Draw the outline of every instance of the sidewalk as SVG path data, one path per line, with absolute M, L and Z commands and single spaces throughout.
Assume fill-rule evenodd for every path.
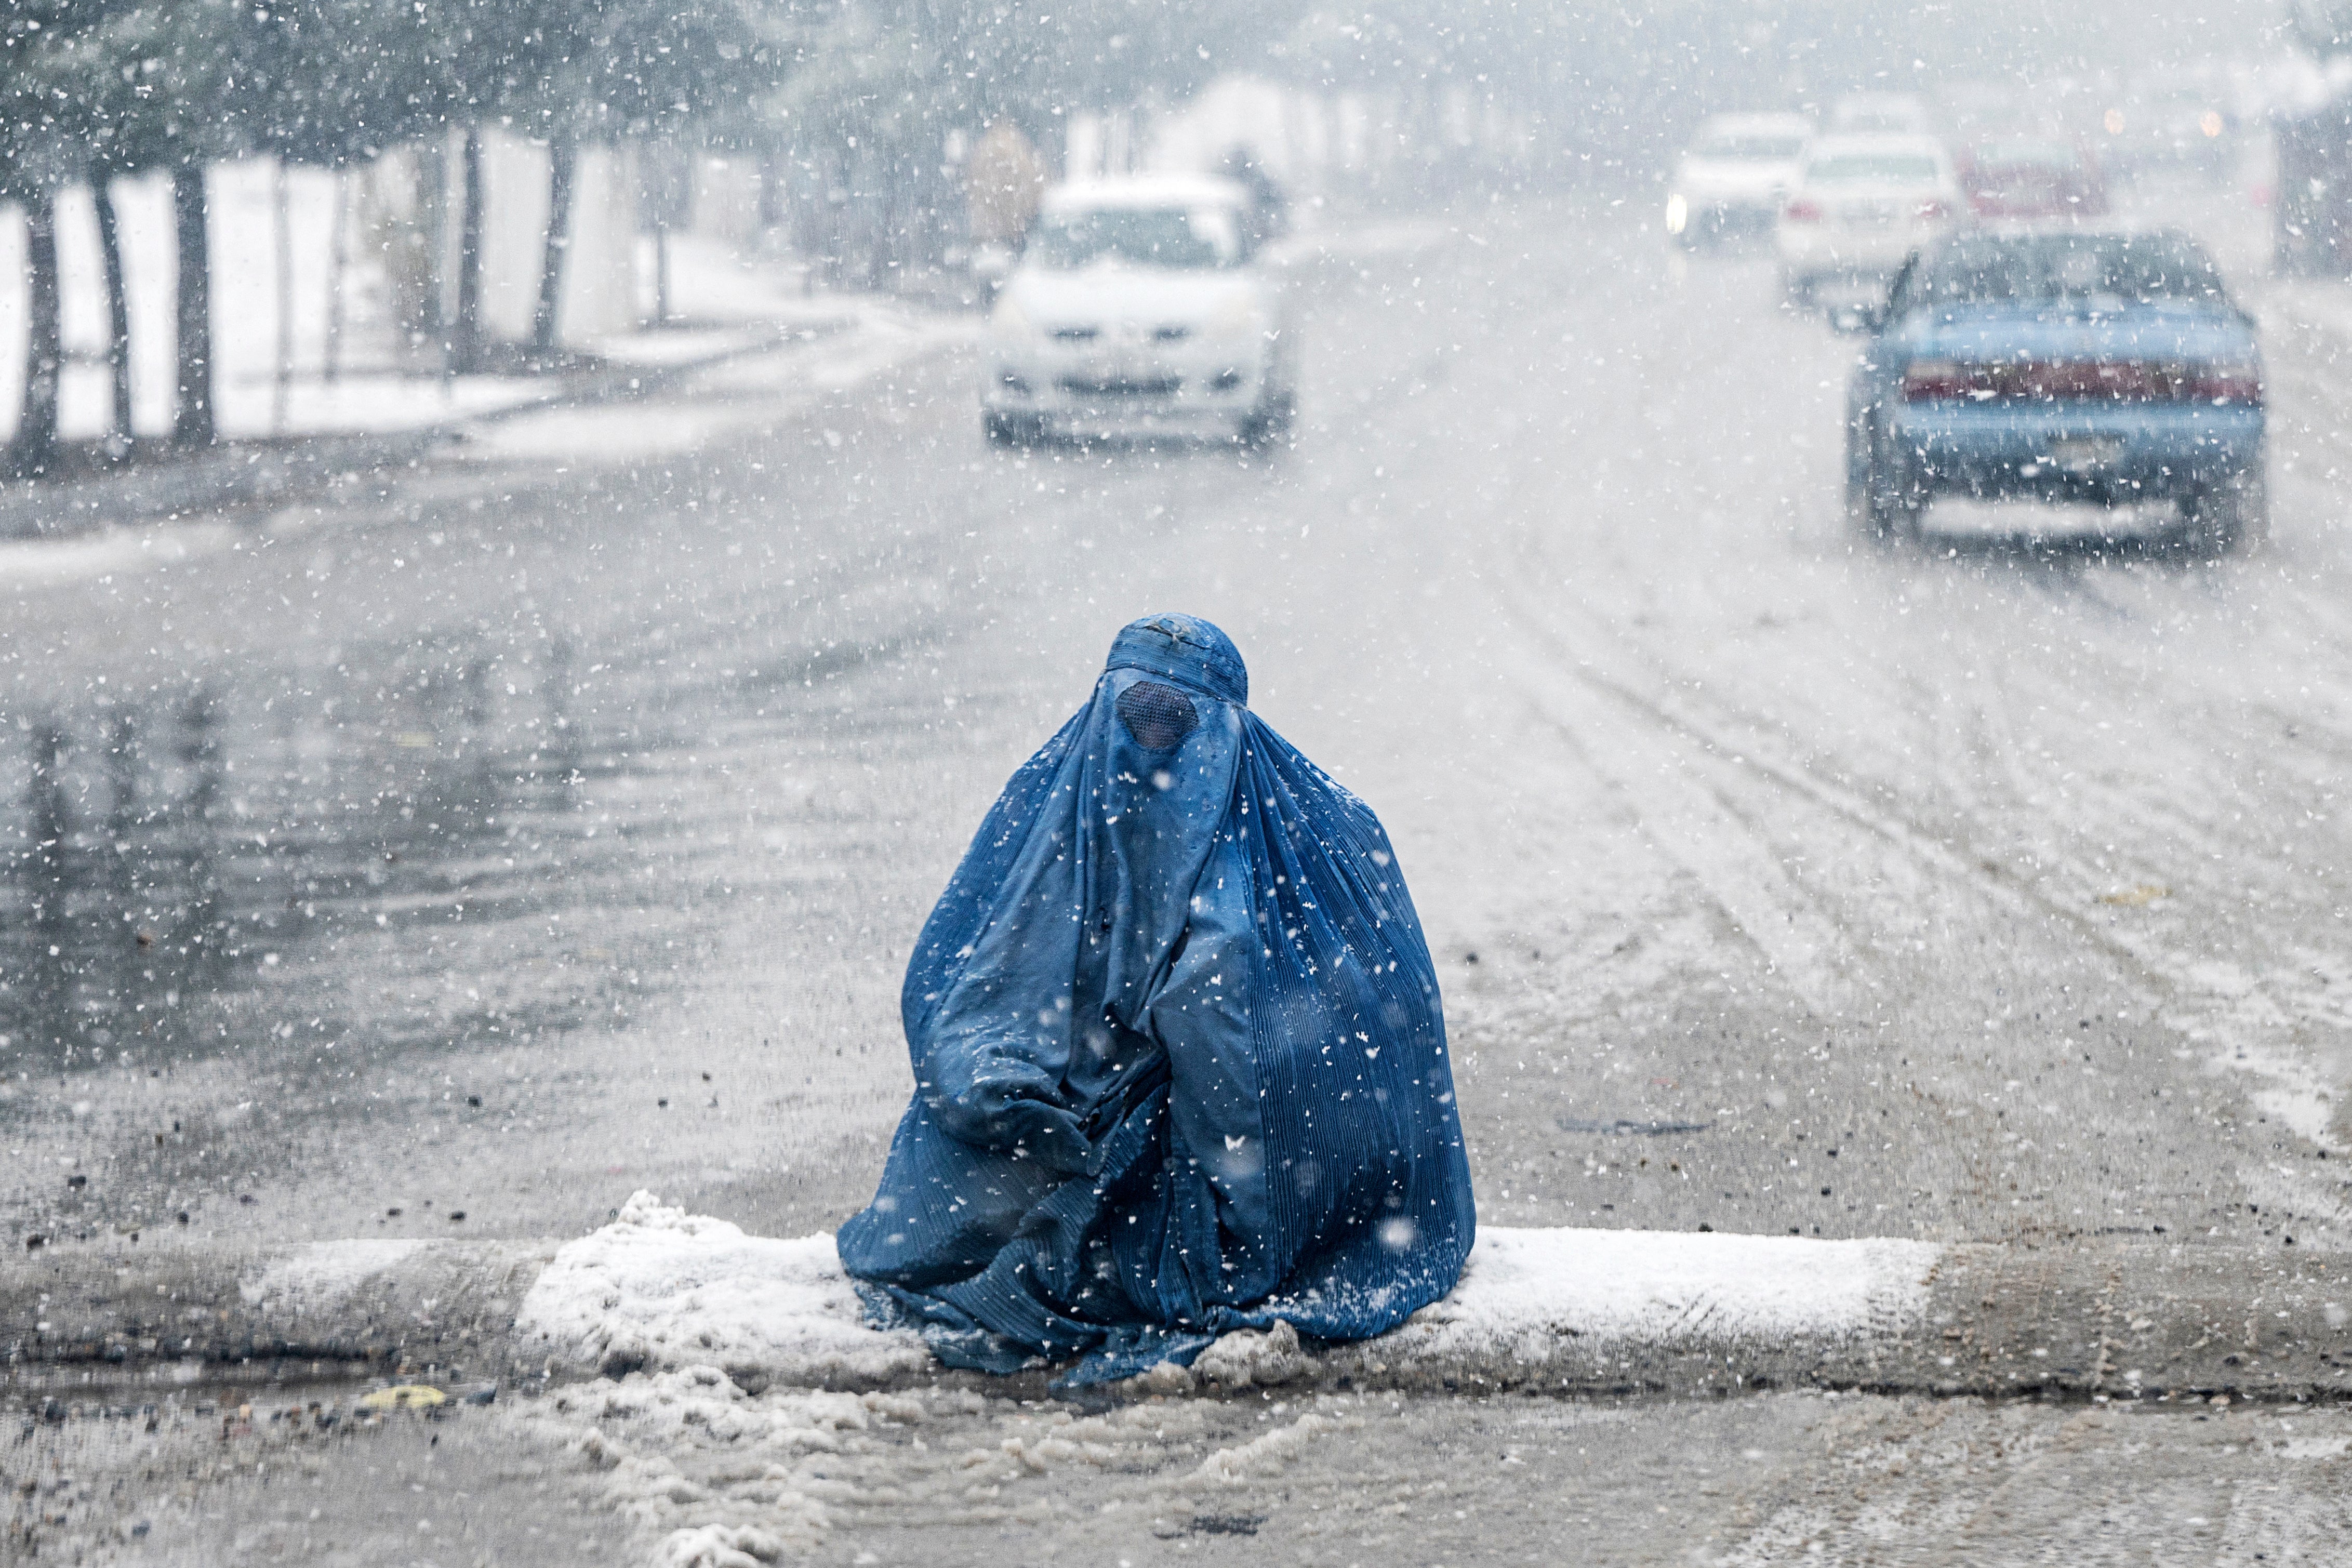
M 530 375 L 462 377 L 447 383 L 426 376 L 354 375 L 331 385 L 308 380 L 295 384 L 287 427 L 272 434 L 226 437 L 212 448 L 179 453 L 148 443 L 119 465 L 91 458 L 92 466 L 40 480 L 0 480 L 0 540 L 61 540 L 104 527 L 172 521 L 228 508 L 282 505 L 362 475 L 409 466 L 451 443 L 551 410 L 635 403 L 657 397 L 695 374 L 761 355 L 797 353 L 820 343 L 850 344 L 898 324 L 907 310 L 898 301 L 838 297 L 781 302 L 768 319 L 683 323 L 599 343 L 577 367 Z
M 1948 1395 L 2041 1394 L 2129 1399 L 2338 1400 L 2352 1391 L 2352 1263 L 2330 1257 L 2134 1241 L 2039 1250 L 1996 1245 L 1489 1227 L 1454 1293 L 1382 1338 L 1353 1345 L 1297 1344 L 1288 1333 L 1232 1335 L 1203 1356 L 1197 1376 L 1165 1368 L 1142 1391 L 1181 1394 L 1199 1383 L 1346 1390 L 1693 1394 L 1798 1387 Z M 796 1387 L 867 1393 L 929 1384 L 1043 1392 L 1044 1371 L 1003 1381 L 945 1372 L 913 1335 L 868 1329 L 827 1237 L 763 1239 L 638 1194 L 611 1226 L 568 1244 L 341 1241 L 243 1255 L 121 1241 L 37 1254 L 0 1276 L 0 1357 L 21 1396 L 74 1389 L 397 1375 L 444 1382 L 570 1380 L 715 1367 L 749 1392 Z

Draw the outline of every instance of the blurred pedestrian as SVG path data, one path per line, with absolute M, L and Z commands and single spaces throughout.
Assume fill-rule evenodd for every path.
M 992 292 L 1010 270 L 1038 210 L 1046 183 L 1046 168 L 1029 138 L 1009 120 L 999 120 L 985 132 L 972 148 L 966 163 L 968 226 L 973 254 L 973 272 Z
M 1247 146 L 1236 145 L 1226 153 L 1219 172 L 1244 187 L 1252 199 L 1244 241 L 1253 252 L 1270 242 L 1281 238 L 1290 231 L 1287 197 Z

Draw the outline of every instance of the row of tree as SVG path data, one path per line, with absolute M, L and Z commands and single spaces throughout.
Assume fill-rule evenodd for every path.
M 118 176 L 162 174 L 171 181 L 177 268 L 174 442 L 205 445 L 215 439 L 206 166 L 251 155 L 330 167 L 367 160 L 404 142 L 460 141 L 455 184 L 446 203 L 457 216 L 456 301 L 444 325 L 452 363 L 468 369 L 481 357 L 482 133 L 497 124 L 550 144 L 551 213 L 535 332 L 551 342 L 576 150 L 583 141 L 670 133 L 701 117 L 737 112 L 779 74 L 749 6 L 732 0 L 12 0 L 0 30 L 0 199 L 17 204 L 26 218 L 28 332 L 26 395 L 8 458 L 17 472 L 40 472 L 55 458 L 60 353 L 55 210 L 59 191 L 84 183 L 97 200 L 118 433 L 127 435 L 128 316 L 110 184 Z
M 1180 95 L 1228 59 L 1233 39 L 1265 28 L 1265 11 L 1237 0 L 1075 0 L 1066 7 L 1044 0 L 14 0 L 0 16 L 0 199 L 22 209 L 27 238 L 28 340 L 24 403 L 7 458 L 16 472 L 42 472 L 56 458 L 61 352 L 55 209 L 66 186 L 88 185 L 99 213 L 117 436 L 128 438 L 128 322 L 112 180 L 157 174 L 171 182 L 177 265 L 173 441 L 188 447 L 215 438 L 205 167 L 221 160 L 268 155 L 292 163 L 339 168 L 419 142 L 456 153 L 423 159 L 434 213 L 449 215 L 455 276 L 446 310 L 434 290 L 431 329 L 456 371 L 482 363 L 483 132 L 491 125 L 548 146 L 549 216 L 533 327 L 534 348 L 553 346 L 577 151 L 585 142 L 679 136 L 773 155 L 779 147 L 850 151 L 846 178 L 937 207 L 942 134 L 1011 114 L 1045 137 L 1066 104 L 1120 103 L 1147 91 Z
M 455 370 L 482 363 L 483 132 L 493 125 L 548 145 L 549 216 L 532 336 L 541 350 L 553 345 L 577 149 L 626 136 L 717 144 L 804 174 L 883 241 L 920 233 L 935 245 L 960 195 L 943 153 L 950 139 L 1009 120 L 1052 157 L 1071 111 L 1176 103 L 1219 72 L 1249 71 L 1327 95 L 1355 92 L 1397 105 L 1402 137 L 1424 141 L 1440 93 L 1505 105 L 1537 130 L 1545 160 L 1566 168 L 1662 160 L 1687 121 L 1710 107 L 1785 100 L 1792 81 L 1874 85 L 1929 63 L 1949 73 L 2014 20 L 2021 47 L 2063 48 L 2035 0 L 1995 0 L 1948 18 L 1922 20 L 1873 0 L 11 0 L 0 14 L 0 200 L 22 208 L 29 240 L 26 394 L 8 458 L 20 473 L 54 460 L 60 363 L 55 209 L 61 189 L 86 184 L 97 198 L 119 435 L 127 436 L 128 321 L 110 183 L 119 175 L 162 174 L 172 183 L 177 256 L 175 441 L 202 446 L 215 436 L 205 166 L 248 155 L 335 168 L 423 142 L 433 211 L 453 228 L 432 249 L 455 258 L 453 287 L 433 291 L 429 330 Z

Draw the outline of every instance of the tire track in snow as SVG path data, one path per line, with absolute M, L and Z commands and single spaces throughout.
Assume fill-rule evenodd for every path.
M 1771 806 L 1734 807 L 1761 782 L 1779 794 L 1780 817 L 1797 800 L 2005 913 L 2053 923 L 2116 963 L 2172 1029 L 2221 1048 L 2219 1065 L 2252 1075 L 2263 1083 L 2250 1098 L 2259 1109 L 2333 1153 L 2345 1152 L 2330 1127 L 2340 1093 L 2327 1075 L 2271 1044 L 2304 1016 L 2352 1035 L 2352 985 L 2341 1001 L 2300 988 L 2301 1003 L 2275 996 L 2279 971 L 2261 978 L 2185 948 L 2159 931 L 2119 923 L 2040 885 L 2053 879 L 2087 890 L 2115 879 L 2055 843 L 2036 843 L 2032 855 L 2043 878 L 2030 880 L 2003 864 L 1993 848 L 1949 836 L 1772 749 L 1800 747 L 1787 727 L 1738 709 L 1709 684 L 1675 675 L 1652 653 L 1646 680 L 1623 669 L 1633 658 L 1612 658 L 1597 637 L 1563 630 L 1507 592 L 1516 617 L 1583 683 L 1643 721 L 1616 727 L 1585 713 L 1580 725 L 1548 714 L 1567 734 L 1606 733 L 1645 756 L 1658 781 L 1680 768 L 1709 779 L 1706 809 L 1688 805 L 1698 786 L 1683 779 L 1648 794 L 1586 752 L 1650 814 L 1660 810 L 1712 855 L 1680 858 L 1810 1005 L 1832 1016 L 1860 1003 L 1874 988 L 1863 948 L 1847 925 L 1788 872 L 1756 823 L 1775 817 Z M 2240 1173 L 2258 1201 L 2340 1224 L 2352 1216 L 2332 1179 L 2264 1163 L 2248 1149 Z M 2110 803 L 2097 817 L 2129 822 L 2145 814 L 2122 792 L 2074 773 L 2066 786 Z M 1960 821 L 1989 825 L 2021 819 L 1974 799 Z M 2012 744 L 2008 757 L 2029 766 L 2037 753 Z M 1773 927 L 1768 912 L 1785 910 L 1786 927 Z M 1888 784 L 1884 799 L 1905 798 Z M 2021 819 L 2042 820 L 2029 805 Z
M 1854 977 L 1863 965 L 1862 953 L 1848 935 L 1790 876 L 1783 862 L 1744 817 L 1729 810 L 1723 794 L 1699 782 L 1700 766 L 1664 733 L 1614 722 L 1591 706 L 1563 713 L 1551 702 L 1537 697 L 1536 710 L 1598 775 L 1611 782 L 1633 805 L 1651 845 L 1693 878 L 1763 959 L 1766 968 L 1823 1017 L 1845 1016 L 1858 1008 L 1863 995 Z

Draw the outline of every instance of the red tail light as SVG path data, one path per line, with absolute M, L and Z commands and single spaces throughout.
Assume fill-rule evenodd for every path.
M 2237 404 L 2259 406 L 2263 403 L 2264 391 L 2259 367 L 2252 364 L 2208 364 L 2193 370 L 2186 381 L 2186 395 L 2193 401 L 2220 405 Z
M 1906 369 L 1903 380 L 1903 395 L 1908 401 L 1925 401 L 1961 397 L 1972 390 L 1983 367 L 1969 365 L 1948 360 L 1920 360 L 1913 362 Z
M 1789 221 L 1809 223 L 1822 221 L 1823 214 L 1822 206 L 1815 201 L 1806 198 L 1798 198 L 1788 203 L 1782 214 Z
M 1948 204 L 1939 199 L 1932 199 L 1920 204 L 1916 210 L 1915 216 L 1921 221 L 1939 221 L 1950 216 L 1950 209 Z
M 1906 367 L 1901 389 L 1906 402 L 1960 399 L 1991 401 L 2181 403 L 2261 405 L 2263 394 L 2259 367 L 2252 364 L 2223 364 L 2195 367 L 2151 361 L 2074 361 L 1979 363 L 1923 358 Z

